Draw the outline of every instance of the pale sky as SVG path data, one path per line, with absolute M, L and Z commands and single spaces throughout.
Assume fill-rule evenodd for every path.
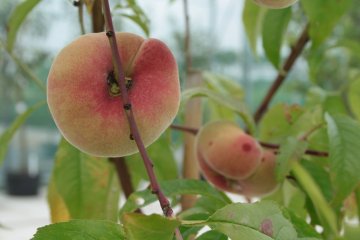
M 241 11 L 244 1 L 224 0 L 189 0 L 190 19 L 192 32 L 199 31 L 216 37 L 218 43 L 217 48 L 226 49 L 239 49 L 244 39 L 244 33 L 241 18 Z M 45 42 L 41 42 L 41 47 L 47 47 L 56 52 L 79 35 L 79 29 L 77 19 L 77 9 L 71 5 L 70 1 L 44 1 L 37 7 L 36 11 L 45 11 L 53 16 L 55 20 L 50 25 L 49 39 Z M 150 33 L 151 37 L 159 38 L 164 41 L 170 41 L 171 46 L 171 34 L 174 28 L 180 31 L 184 30 L 183 0 L 176 0 L 172 3 L 168 0 L 138 0 L 138 2 L 150 19 Z M 143 35 L 139 27 L 125 19 L 124 30 L 134 32 Z M 211 1 L 213 4 L 211 8 Z

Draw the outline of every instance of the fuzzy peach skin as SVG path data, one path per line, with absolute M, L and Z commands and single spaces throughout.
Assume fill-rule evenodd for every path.
M 207 181 L 218 189 L 224 191 L 234 193 L 240 193 L 240 191 L 238 181 L 227 178 L 214 170 L 210 167 L 204 159 L 202 155 L 198 153 L 198 156 L 197 156 L 200 169 L 203 175 Z
M 228 178 L 239 180 L 245 179 L 254 173 L 261 160 L 262 154 L 262 149 L 258 142 L 235 124 L 229 121 L 214 121 L 216 122 L 211 122 L 202 127 L 199 132 L 196 139 L 196 147 L 198 154 L 200 154 L 211 168 L 220 174 Z
M 278 187 L 278 183 L 276 179 L 275 169 L 276 167 L 276 156 L 273 152 L 269 150 L 265 150 L 261 162 L 258 167 L 256 171 L 253 175 L 246 179 L 238 182 L 239 186 L 238 187 L 240 193 L 248 197 L 263 197 L 270 194 L 275 191 Z
M 258 5 L 263 6 L 268 8 L 279 9 L 288 7 L 292 5 L 298 1 L 299 0 L 254 0 Z
M 114 157 L 130 155 L 138 151 L 135 141 L 131 140 L 129 127 L 123 107 L 121 96 L 111 96 L 107 82 L 108 75 L 113 70 L 112 57 L 109 42 L 105 33 L 91 33 L 80 37 L 61 50 L 52 65 L 48 76 L 47 89 L 48 106 L 56 124 L 63 136 L 72 144 L 82 151 L 95 156 Z M 132 86 L 128 91 L 135 119 L 145 146 L 151 145 L 171 123 L 176 115 L 179 107 L 180 97 L 180 89 L 177 64 L 171 52 L 165 44 L 155 39 L 146 39 L 130 33 L 116 33 L 118 48 L 122 62 L 125 76 L 132 79 Z

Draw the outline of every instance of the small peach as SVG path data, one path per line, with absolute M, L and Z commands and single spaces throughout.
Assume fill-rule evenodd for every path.
M 111 157 L 124 156 L 137 152 L 136 143 L 130 139 L 130 131 L 121 97 L 113 77 L 113 64 L 109 41 L 104 33 L 91 33 L 80 37 L 61 50 L 52 65 L 48 77 L 47 94 L 48 106 L 56 124 L 63 136 L 72 144 L 84 152 L 96 156 Z M 120 55 L 126 79 L 130 79 L 128 92 L 131 105 L 137 125 L 145 146 L 149 145 L 157 139 L 170 124 L 177 113 L 180 99 L 180 90 L 177 65 L 173 55 L 166 45 L 157 39 L 146 39 L 130 33 L 116 33 L 116 39 L 118 43 L 118 51 Z
M 248 177 L 254 173 L 260 162 L 262 155 L 262 149 L 256 140 L 247 134 L 235 124 L 229 121 L 215 121 L 207 124 L 200 130 L 196 139 L 196 147 L 197 151 L 204 159 L 210 167 L 220 174 L 228 178 L 240 180 Z
M 276 179 L 275 171 L 276 163 L 276 155 L 271 150 L 266 150 L 256 171 L 253 175 L 246 179 L 242 180 L 238 182 L 240 186 L 241 192 L 244 195 L 248 197 L 261 197 L 270 194 L 276 190 L 279 184 Z
M 198 154 L 198 161 L 200 169 L 203 175 L 208 182 L 213 185 L 218 189 L 223 191 L 235 193 L 239 193 L 239 187 L 238 181 L 227 178 L 214 170 L 210 167 L 201 155 L 202 154 Z

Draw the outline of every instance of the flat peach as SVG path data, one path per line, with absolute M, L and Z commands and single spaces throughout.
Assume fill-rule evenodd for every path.
M 262 155 L 262 151 L 261 147 L 256 140 L 247 134 L 234 123 L 227 121 L 216 121 L 207 124 L 200 130 L 196 139 L 197 151 L 201 154 L 208 165 L 219 173 L 228 178 L 239 180 L 245 179 L 254 173 L 260 162 Z
M 121 97 L 110 95 L 108 81 L 113 70 L 112 57 L 109 42 L 105 33 L 93 33 L 81 36 L 63 49 L 55 59 L 49 73 L 47 95 L 49 108 L 56 124 L 63 136 L 72 144 L 84 152 L 92 155 L 108 157 L 125 156 L 137 152 L 137 147 L 134 141 L 130 139 L 130 132 Z M 155 39 L 146 39 L 130 33 L 115 33 L 126 78 L 131 79 L 132 84 L 128 91 L 132 108 L 143 142 L 147 146 L 154 142 L 171 123 L 176 115 L 179 107 L 180 93 L 177 64 L 171 52 L 165 44 Z

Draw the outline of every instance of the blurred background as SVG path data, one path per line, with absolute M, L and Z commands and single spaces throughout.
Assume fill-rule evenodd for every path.
M 46 187 L 53 165 L 54 156 L 60 136 L 46 106 L 41 108 L 31 115 L 26 122 L 17 132 L 10 144 L 4 162 L 0 167 L 0 239 L 28 239 L 35 232 L 37 227 L 50 223 L 46 201 Z M 29 68 L 44 84 L 53 59 L 65 45 L 81 34 L 78 19 L 78 10 L 73 5 L 73 1 L 63 0 L 61 1 L 41 1 L 28 16 L 19 31 L 13 52 L 9 53 L 1 46 L 0 51 L 0 135 L 8 128 L 17 115 L 25 111 L 28 107 L 45 98 L 45 94 L 33 81 L 29 80 Z M 206 70 L 226 77 L 243 86 L 247 104 L 253 112 L 258 105 L 277 73 L 276 69 L 266 59 L 260 47 L 255 57 L 248 45 L 242 21 L 242 12 L 244 1 L 224 0 L 198 0 L 189 2 L 191 33 L 191 46 L 194 68 Z M 182 79 L 185 65 L 184 48 L 184 18 L 182 1 L 159 0 L 155 1 L 145 0 L 137 0 L 148 19 L 150 37 L 158 38 L 167 43 L 177 58 Z M 300 58 L 282 90 L 276 96 L 274 102 L 281 102 L 303 104 L 304 96 L 309 86 L 322 84 L 322 87 L 329 90 L 336 89 L 339 79 L 344 79 L 349 65 L 353 64 L 346 52 L 337 49 L 327 54 L 328 61 L 317 73 L 321 76 L 316 84 L 309 80 L 307 60 Z M 0 38 L 2 46 L 7 36 L 7 21 L 14 8 L 21 1 L 9 0 L 0 0 Z M 359 20 L 359 9 L 353 9 L 351 13 L 344 18 L 344 24 L 336 30 L 335 34 L 346 34 L 359 37 L 360 29 L 355 27 Z M 113 11 L 116 30 L 133 32 L 144 36 L 142 29 L 131 21 L 121 17 L 117 9 Z M 286 41 L 292 42 L 301 31 L 295 20 L 290 26 Z M 85 31 L 89 32 L 90 20 L 85 13 Z M 290 48 L 284 48 L 282 52 L 285 56 L 289 53 Z M 121 1 L 112 1 L 113 6 Z M 294 19 L 304 17 L 294 15 Z

